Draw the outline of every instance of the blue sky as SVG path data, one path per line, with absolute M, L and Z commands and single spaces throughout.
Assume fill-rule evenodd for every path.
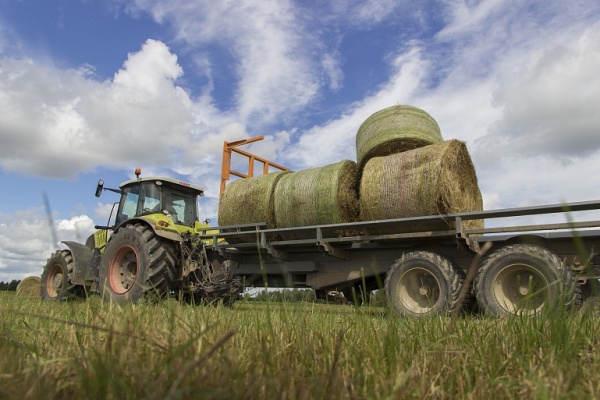
M 39 275 L 46 258 L 54 249 L 42 196 L 47 195 L 59 240 L 85 240 L 96 224 L 104 224 L 116 195 L 107 192 L 98 200 L 93 195 L 98 178 L 111 187 L 131 178 L 135 167 L 141 167 L 144 175 L 170 175 L 205 187 L 207 196 L 201 202 L 202 218 L 216 219 L 222 142 L 265 134 L 265 140 L 252 145 L 249 150 L 296 170 L 355 158 L 354 138 L 359 125 L 372 113 L 395 104 L 409 104 L 426 110 L 438 121 L 444 138 L 465 140 L 476 167 L 486 209 L 597 199 L 600 143 L 600 77 L 600 3 L 596 0 L 524 0 L 440 1 L 344 0 L 316 1 L 252 0 L 235 2 L 199 0 L 0 0 L 0 281 Z

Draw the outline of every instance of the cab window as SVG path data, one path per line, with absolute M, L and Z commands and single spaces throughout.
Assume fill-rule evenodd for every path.
M 135 217 L 138 205 L 139 195 L 139 186 L 133 186 L 124 190 L 124 192 L 121 198 L 119 209 L 120 210 L 116 218 L 116 224 L 118 225 L 130 218 Z
M 153 213 L 161 212 L 161 191 L 159 187 L 152 183 L 144 183 L 142 187 L 142 203 L 141 212 L 142 214 Z
M 175 223 L 187 226 L 191 226 L 196 219 L 195 196 L 179 192 L 167 192 L 165 198 L 165 210 L 171 214 Z

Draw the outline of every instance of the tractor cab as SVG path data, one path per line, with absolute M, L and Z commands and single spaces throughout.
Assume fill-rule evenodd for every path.
M 167 217 L 171 218 L 174 224 L 187 227 L 193 227 L 198 218 L 197 209 L 197 196 L 203 196 L 203 189 L 191 184 L 166 177 L 139 177 L 139 170 L 135 170 L 137 178 L 123 182 L 120 186 L 120 190 L 104 188 L 101 180 L 98 185 L 97 196 L 103 189 L 117 192 L 121 194 L 115 220 L 115 226 L 120 226 L 123 222 L 136 217 L 152 216 Z
M 120 186 L 122 194 L 116 218 L 116 226 L 130 218 L 153 214 L 162 213 L 171 218 L 176 225 L 191 226 L 198 220 L 197 211 L 197 196 L 203 196 L 203 190 L 190 184 L 163 177 L 147 177 L 124 182 Z

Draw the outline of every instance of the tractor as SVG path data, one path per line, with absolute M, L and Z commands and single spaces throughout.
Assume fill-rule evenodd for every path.
M 106 190 L 120 194 L 120 202 L 114 203 L 107 226 L 94 226 L 98 230 L 88 238 L 85 244 L 69 241 L 62 241 L 68 249 L 56 251 L 47 261 L 41 279 L 41 297 L 47 300 L 58 300 L 84 298 L 91 294 L 100 294 L 105 301 L 118 303 L 135 302 L 145 299 L 161 300 L 172 296 L 189 303 L 222 302 L 227 305 L 232 305 L 244 289 L 239 279 L 232 277 L 229 262 L 210 250 L 210 241 L 200 240 L 199 235 L 212 232 L 208 222 L 199 222 L 197 209 L 198 197 L 203 195 L 203 188 L 167 177 L 140 177 L 141 169 L 135 169 L 136 178 L 123 182 L 119 189 L 105 188 L 102 179 L 97 184 L 96 197 Z

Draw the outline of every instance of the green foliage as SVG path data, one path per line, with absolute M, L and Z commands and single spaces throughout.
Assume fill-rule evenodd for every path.
M 408 319 L 394 317 L 383 308 L 303 303 L 239 302 L 232 308 L 218 306 L 194 307 L 171 301 L 120 306 L 102 303 L 96 296 L 85 302 L 47 302 L 0 292 L 0 398 L 46 399 L 69 398 L 103 399 L 248 398 L 314 399 L 431 398 L 489 398 L 498 399 L 531 398 L 600 398 L 600 355 L 595 350 L 600 341 L 600 319 L 594 316 L 574 313 L 534 318 L 495 319 L 468 317 L 464 318 Z
M 19 280 L 14 280 L 14 279 L 9 282 L 6 283 L 2 281 L 0 281 L 0 291 L 16 291 L 17 289 L 17 287 L 21 281 Z
M 254 296 L 246 295 L 246 299 L 250 301 L 254 300 L 258 301 L 275 302 L 315 302 L 317 299 L 314 290 L 299 289 L 296 288 L 292 289 L 284 289 L 272 291 L 262 290 L 255 294 Z

